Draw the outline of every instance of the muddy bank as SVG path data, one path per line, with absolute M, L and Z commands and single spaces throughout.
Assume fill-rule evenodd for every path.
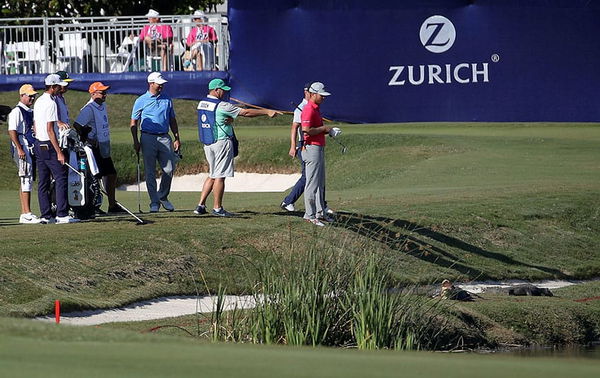
M 451 326 L 456 334 L 462 336 L 464 341 L 463 346 L 470 348 L 488 347 L 493 348 L 511 347 L 542 346 L 587 345 L 600 340 L 600 281 L 596 280 L 551 290 L 553 297 L 509 296 L 501 292 L 483 293 L 473 302 L 458 302 L 453 306 Z M 460 342 L 456 348 L 461 347 Z

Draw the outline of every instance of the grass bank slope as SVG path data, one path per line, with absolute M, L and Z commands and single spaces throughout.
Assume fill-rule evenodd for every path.
M 222 283 L 232 293 L 243 293 L 253 284 L 252 262 L 261 260 L 268 253 L 299 253 L 317 238 L 351 241 L 357 250 L 367 245 L 369 250 L 376 250 L 397 282 L 427 283 L 443 279 L 558 278 L 586 278 L 600 276 L 600 224 L 599 220 L 600 126 L 593 124 L 388 124 L 380 125 L 345 125 L 343 139 L 349 150 L 344 156 L 334 142 L 327 146 L 327 195 L 330 205 L 341 212 L 336 223 L 319 232 L 300 220 L 300 214 L 283 213 L 278 206 L 283 196 L 279 193 L 226 193 L 225 207 L 241 216 L 229 220 L 192 215 L 200 193 L 173 193 L 170 198 L 179 211 L 145 216 L 151 224 L 137 227 L 128 217 L 106 218 L 75 225 L 26 227 L 14 224 L 18 213 L 17 180 L 7 155 L 8 141 L 5 135 L 0 136 L 0 239 L 0 314 L 30 316 L 50 312 L 54 299 L 61 299 L 67 309 L 109 307 L 155 296 L 213 291 Z M 236 162 L 239 169 L 260 172 L 286 172 L 299 168 L 287 155 L 288 119 L 273 120 L 255 119 L 240 125 L 241 153 Z M 122 182 L 131 182 L 136 175 L 128 128 L 129 108 L 134 96 L 110 96 L 115 155 Z M 196 139 L 194 102 L 177 100 L 176 105 L 184 142 L 184 159 L 178 173 L 204 170 L 202 151 Z M 130 208 L 137 209 L 136 193 L 118 193 L 119 199 Z M 84 96 L 69 91 L 71 104 L 84 103 Z M 147 201 L 143 195 L 143 210 Z

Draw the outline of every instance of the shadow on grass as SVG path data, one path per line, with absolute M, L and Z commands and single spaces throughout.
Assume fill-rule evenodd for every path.
M 546 273 L 558 278 L 568 279 L 572 277 L 556 269 L 543 266 L 530 264 L 516 260 L 500 253 L 488 251 L 451 236 L 440 233 L 431 229 L 406 220 L 395 219 L 342 212 L 338 212 L 336 222 L 331 225 L 335 227 L 341 227 L 386 245 L 390 248 L 439 266 L 455 270 L 470 277 L 484 280 L 493 278 L 483 271 L 459 262 L 459 258 L 443 248 L 434 246 L 427 242 L 407 233 L 411 233 L 431 239 L 450 247 L 486 258 L 495 260 L 503 264 L 532 268 Z
M 304 213 L 303 211 L 279 211 L 281 212 L 276 212 L 270 213 L 277 216 L 300 217 L 303 217 Z
M 89 223 L 135 223 L 140 225 L 151 224 L 156 223 L 153 221 L 148 219 L 142 215 L 137 215 L 145 222 L 142 224 L 137 221 L 137 220 L 132 217 L 124 217 L 126 216 L 115 217 L 111 216 L 107 217 L 98 217 L 93 219 L 86 220 L 82 222 Z
M 0 219 L 0 227 L 5 226 L 13 226 L 20 225 L 20 224 L 17 219 Z
M 160 219 L 165 219 L 169 218 L 178 219 L 195 219 L 199 221 L 209 219 L 233 219 L 231 218 L 240 219 L 253 219 L 249 216 L 240 215 L 240 213 L 233 213 L 234 215 L 230 217 L 228 217 L 216 216 L 211 214 L 195 215 L 196 214 L 191 215 L 187 215 L 174 217 L 160 217 Z
M 142 214 L 141 218 L 145 219 L 149 217 L 156 219 L 194 219 L 198 220 L 207 219 L 232 218 L 241 219 L 251 219 L 251 216 L 259 213 L 248 211 L 232 212 L 233 216 L 231 217 L 225 217 L 213 215 L 210 211 L 205 214 L 196 214 L 191 210 L 177 210 L 172 212 L 148 213 Z

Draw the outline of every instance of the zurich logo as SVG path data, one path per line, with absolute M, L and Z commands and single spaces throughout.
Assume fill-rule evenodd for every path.
M 207 118 L 206 114 L 202 114 L 201 119 L 202 122 L 206 122 Z
M 454 26 L 450 20 L 440 15 L 434 15 L 425 20 L 421 26 L 419 34 L 421 42 L 428 51 L 435 53 L 442 53 L 450 49 L 454 43 L 456 38 L 456 31 Z

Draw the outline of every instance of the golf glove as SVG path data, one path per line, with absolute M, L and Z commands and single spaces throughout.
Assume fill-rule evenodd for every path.
M 329 135 L 332 137 L 336 137 L 340 135 L 341 135 L 342 131 L 340 128 L 335 127 L 331 129 L 330 128 Z

